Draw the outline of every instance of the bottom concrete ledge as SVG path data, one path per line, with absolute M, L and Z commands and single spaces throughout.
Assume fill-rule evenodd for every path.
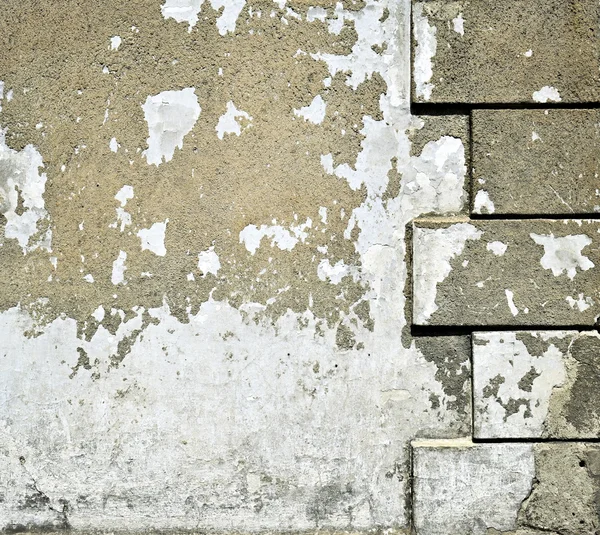
M 413 441 L 413 523 L 417 535 L 486 535 L 509 532 L 523 535 L 540 532 L 567 535 L 595 535 L 600 525 L 599 509 L 600 485 L 600 445 L 589 443 L 513 443 L 475 444 L 466 439 L 435 441 Z

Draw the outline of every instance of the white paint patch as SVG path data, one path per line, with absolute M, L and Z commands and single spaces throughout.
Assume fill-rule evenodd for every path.
M 109 145 L 110 150 L 115 153 L 117 152 L 120 145 L 118 143 L 115 137 L 114 137 L 112 138 L 111 139 Z
M 297 109 L 293 109 L 295 116 L 303 117 L 305 121 L 308 121 L 316 125 L 321 124 L 325 117 L 326 113 L 326 104 L 320 95 L 316 95 L 313 99 L 310 105 Z
M 0 175 L 0 213 L 7 219 L 4 228 L 4 237 L 8 239 L 16 239 L 25 254 L 39 248 L 51 251 L 51 241 L 52 233 L 49 227 L 49 215 L 45 207 L 44 196 L 47 178 L 45 173 L 40 173 L 39 169 L 44 167 L 42 156 L 32 145 L 28 145 L 18 152 L 7 146 L 5 142 L 5 131 L 0 128 L 0 167 L 2 171 Z M 39 236 L 40 230 L 39 224 L 45 221 L 47 229 Z
M 530 495 L 535 475 L 535 458 L 532 444 L 472 444 L 466 445 L 450 443 L 449 447 L 441 441 L 429 440 L 424 447 L 419 444 L 413 444 L 414 473 L 414 516 L 415 532 L 421 535 L 456 535 L 460 534 L 483 535 L 494 531 L 498 532 L 511 531 L 517 529 L 517 519 L 522 503 Z M 436 444 L 442 442 L 441 447 Z
M 111 276 L 111 281 L 113 285 L 126 284 L 124 273 L 126 270 L 125 262 L 127 258 L 127 253 L 121 250 L 117 258 L 113 263 L 112 275 Z
M 104 308 L 101 304 L 92 314 L 92 316 L 96 321 L 101 322 L 102 322 L 105 316 L 105 312 Z
M 307 229 L 312 228 L 312 220 L 308 217 L 306 222 L 300 225 L 290 227 L 289 230 L 279 225 L 262 225 L 258 227 L 255 225 L 247 225 L 240 233 L 239 238 L 249 252 L 254 255 L 264 237 L 271 238 L 271 247 L 277 246 L 281 250 L 292 250 L 300 240 L 303 244 L 308 236 Z
M 550 86 L 545 86 L 541 89 L 533 93 L 532 97 L 535 102 L 544 103 L 549 101 L 560 102 L 561 98 L 559 92 L 554 88 Z
M 192 32 L 191 31 L 198 21 L 198 14 L 204 1 L 205 0 L 166 0 L 164 4 L 161 7 L 162 14 L 165 19 L 172 18 L 179 22 L 187 22 L 189 25 L 188 32 Z
M 430 100 L 432 92 L 435 86 L 431 81 L 433 74 L 433 64 L 432 60 L 436 53 L 437 45 L 436 35 L 437 29 L 429 24 L 428 18 L 423 13 L 424 3 L 418 2 L 413 5 L 413 28 L 415 43 L 416 41 L 413 71 L 416 93 L 417 96 L 425 100 Z
M 321 281 L 329 280 L 331 283 L 336 285 L 340 283 L 344 277 L 350 274 L 349 266 L 346 265 L 343 260 L 339 260 L 335 265 L 331 266 L 329 259 L 323 259 L 319 264 L 317 270 L 317 275 Z
M 210 247 L 208 250 L 203 251 L 198 254 L 198 269 L 202 272 L 202 276 L 206 278 L 206 275 L 211 274 L 216 277 L 220 268 L 221 268 L 221 264 L 218 255 L 214 251 L 214 247 Z
M 125 207 L 128 201 L 134 197 L 134 191 L 132 186 L 128 185 L 124 185 L 115 196 L 115 199 L 120 202 L 120 207 Z
M 246 0 L 211 0 L 211 4 L 212 8 L 218 11 L 222 9 L 221 15 L 217 18 L 216 25 L 219 31 L 219 34 L 223 36 L 229 33 L 235 32 L 237 19 L 246 4 Z
M 167 0 L 161 7 L 162 14 L 165 19 L 172 18 L 179 22 L 185 22 L 189 23 L 188 30 L 189 33 L 198 21 L 198 15 L 205 0 Z M 237 18 L 245 6 L 245 0 L 211 0 L 210 3 L 212 8 L 217 11 L 222 11 L 216 22 L 217 27 L 220 35 L 225 35 L 229 32 L 235 32 Z
M 245 111 L 238 110 L 232 101 L 227 102 L 227 110 L 219 119 L 216 129 L 218 138 L 222 140 L 225 134 L 235 134 L 236 136 L 240 136 L 242 129 L 242 125 L 239 121 L 240 119 L 244 119 L 249 122 L 252 121 L 252 117 Z M 251 125 L 247 125 L 244 129 L 249 127 Z
M 532 142 L 534 142 L 542 139 L 540 137 L 536 132 L 532 132 L 531 138 Z
M 467 241 L 480 239 L 482 232 L 472 225 L 467 223 L 457 223 L 444 228 L 438 228 L 434 229 L 415 226 L 413 231 L 414 255 L 414 309 L 415 323 L 419 325 L 426 325 L 434 312 L 439 308 L 436 302 L 437 285 L 445 280 L 452 270 L 450 261 L 462 253 Z
M 464 20 L 462 16 L 462 13 L 459 13 L 459 15 L 453 19 L 452 18 L 453 28 L 455 32 L 460 34 L 460 35 L 464 36 Z
M 497 256 L 503 256 L 505 253 L 507 249 L 507 245 L 502 242 L 498 241 L 494 241 L 487 244 L 486 249 L 491 252 Z
M 479 190 L 476 195 L 474 203 L 474 212 L 480 214 L 493 214 L 495 210 L 494 204 L 489 197 L 489 194 L 483 190 Z
M 511 290 L 507 289 L 505 289 L 505 293 L 508 305 L 511 312 L 514 317 L 516 317 L 519 313 L 519 311 L 514 302 L 514 294 Z
M 531 354 L 523 340 L 523 336 L 538 338 L 548 341 L 556 341 L 577 333 L 566 331 L 557 331 L 547 332 L 527 331 L 522 333 L 506 332 L 473 333 L 473 381 L 475 409 L 475 437 L 480 438 L 541 438 L 546 436 L 544 432 L 553 390 L 564 385 L 567 375 L 565 361 L 567 357 L 552 342 L 542 354 Z M 517 412 L 511 405 L 518 401 Z
M 166 250 L 164 242 L 165 240 L 166 227 L 169 220 L 167 219 L 163 222 L 154 223 L 149 229 L 141 229 L 137 234 L 141 241 L 141 251 L 148 250 L 158 256 L 166 256 Z
M 530 58 L 528 57 L 532 57 L 533 53 L 534 52 L 530 49 L 528 50 L 523 54 L 524 56 Z
M 577 273 L 578 268 L 583 271 L 587 271 L 595 266 L 586 256 L 582 255 L 582 250 L 587 246 L 592 244 L 592 239 L 585 235 L 570 235 L 562 237 L 555 237 L 552 233 L 549 235 L 540 235 L 532 233 L 529 235 L 535 243 L 544 247 L 544 255 L 541 259 L 540 263 L 544 269 L 551 270 L 554 276 L 558 276 L 564 273 L 572 280 Z
M 118 49 L 122 43 L 122 40 L 120 36 L 112 36 L 110 40 L 110 49 L 113 50 L 118 50 Z
M 588 296 L 584 296 L 581 292 L 576 300 L 572 296 L 568 296 L 565 298 L 568 303 L 573 310 L 576 305 L 579 311 L 583 312 L 593 306 L 594 302 L 592 298 Z
M 83 277 L 86 282 L 90 283 L 94 283 L 95 281 L 93 275 L 89 274 L 88 274 Z
M 149 164 L 160 165 L 163 161 L 168 162 L 172 159 L 176 148 L 182 149 L 184 137 L 191 131 L 200 115 L 201 109 L 193 87 L 177 91 L 165 91 L 153 96 L 148 96 L 145 103 L 142 107 L 149 131 L 148 148 L 142 153 L 146 158 Z
M 332 154 L 328 154 L 324 155 L 321 155 L 320 160 L 321 164 L 323 168 L 327 174 L 334 174 L 334 167 L 333 158 Z
M 323 224 L 327 224 L 327 208 L 322 206 L 319 209 L 319 214 L 321 221 Z
M 312 6 L 308 8 L 306 19 L 308 22 L 312 22 L 316 20 L 323 22 L 325 22 L 327 15 L 327 10 L 322 7 L 314 7 Z

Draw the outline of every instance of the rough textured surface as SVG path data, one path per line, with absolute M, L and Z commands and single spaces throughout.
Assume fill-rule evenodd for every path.
M 538 444 L 534 446 L 536 479 L 530 495 L 523 504 L 519 516 L 519 525 L 546 533 L 562 535 L 595 535 L 600 527 L 600 448 L 597 444 L 576 443 L 572 444 Z
M 468 441 L 429 441 L 413 443 L 413 521 L 417 535 L 433 535 L 462 534 L 483 535 L 490 529 L 505 531 L 517 528 L 517 518 L 521 504 L 530 494 L 535 475 L 533 446 L 529 444 L 505 444 L 475 445 Z
M 598 247 L 600 225 L 597 221 L 553 220 L 469 221 L 454 219 L 423 219 L 415 222 L 413 232 L 413 322 L 418 325 L 546 325 L 559 326 L 594 325 L 600 311 L 600 296 L 597 283 L 600 258 Z
M 600 111 L 596 109 L 552 109 L 548 110 L 474 110 L 472 114 L 473 145 L 472 154 L 473 177 L 472 188 L 472 211 L 477 214 L 570 214 L 600 212 L 600 192 L 598 188 L 600 168 Z
M 598 70 L 600 46 L 598 31 L 600 7 L 595 0 L 520 0 L 509 2 L 466 0 L 458 1 L 431 0 L 427 1 L 413 1 L 413 101 L 420 102 L 509 103 L 516 102 L 597 102 L 600 98 L 600 75 Z
M 378 0 L 315 3 L 229 0 L 107 0 L 102 2 L 9 0 L 0 13 L 0 130 L 0 212 L 0 425 L 0 529 L 60 528 L 114 530 L 174 529 L 266 531 L 408 529 L 409 443 L 414 437 L 454 437 L 470 433 L 470 371 L 467 339 L 412 340 L 405 315 L 407 280 L 405 230 L 418 215 L 464 213 L 468 208 L 466 188 L 465 117 L 427 128 L 430 119 L 410 116 L 410 3 Z
M 600 366 L 600 337 L 596 332 L 580 333 L 573 331 L 521 331 L 507 332 L 473 333 L 473 344 L 474 436 L 481 439 L 542 438 L 577 439 L 600 439 L 600 401 L 594 393 L 600 387 L 597 370 Z
M 507 533 L 518 535 L 549 533 L 553 535 L 596 535 L 600 522 L 598 497 L 600 493 L 600 448 L 595 444 L 584 443 L 526 444 L 474 444 L 467 441 L 425 441 L 413 443 L 414 469 L 414 524 L 417 535 L 481 534 L 496 535 Z

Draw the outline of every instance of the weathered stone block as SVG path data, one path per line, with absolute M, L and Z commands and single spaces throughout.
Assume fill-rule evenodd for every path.
M 522 503 L 518 522 L 521 527 L 531 530 L 536 534 L 543 533 L 566 535 L 597 535 L 600 524 L 600 448 L 598 444 L 580 443 L 538 444 L 533 446 L 535 462 L 536 482 L 529 497 Z
M 598 22 L 600 7 L 596 0 L 516 0 L 511 2 L 430 0 L 413 2 L 413 102 L 509 103 L 514 102 L 595 102 L 600 96 Z
M 532 444 L 474 444 L 468 440 L 450 441 L 413 441 L 413 521 L 417 535 L 433 535 L 484 534 L 491 528 L 502 531 L 516 529 L 520 506 L 530 493 L 535 475 L 535 464 Z
M 599 175 L 600 171 L 600 109 L 551 109 L 547 110 L 474 110 L 472 116 L 473 150 L 472 212 L 479 214 L 549 214 L 590 213 L 600 211 Z
M 522 331 L 518 332 L 491 332 L 473 333 L 474 436 L 478 438 L 529 438 L 594 439 L 600 437 L 600 378 L 596 372 L 600 367 L 600 337 L 597 332 L 557 331 Z
M 413 222 L 413 323 L 417 325 L 455 325 L 465 326 L 493 325 L 592 326 L 600 313 L 600 293 L 598 288 L 600 257 L 599 243 L 600 222 L 592 220 L 465 220 L 453 219 L 423 219 Z
M 413 441 L 413 521 L 417 535 L 489 535 L 501 532 L 522 535 L 545 533 L 568 535 L 594 535 L 600 523 L 597 498 L 600 494 L 600 448 L 596 443 L 542 444 L 520 443 L 474 444 L 468 441 Z

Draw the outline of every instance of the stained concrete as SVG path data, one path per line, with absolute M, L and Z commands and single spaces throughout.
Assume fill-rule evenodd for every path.
M 413 238 L 413 322 L 418 325 L 506 325 L 593 326 L 599 313 L 598 270 L 600 259 L 596 245 L 600 224 L 593 220 L 482 220 L 436 219 L 420 219 L 414 223 Z
M 418 215 L 466 213 L 468 206 L 466 118 L 440 128 L 410 114 L 409 1 L 302 2 L 159 0 L 42 3 L 9 1 L 0 13 L 0 116 L 1 208 L 6 220 L 0 220 L 0 480 L 7 481 L 0 503 L 0 529 L 146 530 L 269 531 L 344 530 L 406 532 L 410 524 L 410 441 L 415 437 L 456 437 L 470 432 L 470 368 L 467 338 L 418 342 L 410 337 L 405 309 L 407 279 L 405 228 Z
M 484 444 L 476 445 L 467 440 L 459 441 L 435 441 L 413 442 L 413 518 L 416 535 L 436 535 L 463 534 L 484 535 L 491 529 L 506 531 L 517 528 L 517 518 L 522 501 L 530 494 L 535 474 L 534 452 L 532 444 Z
M 600 92 L 598 19 L 600 15 L 600 6 L 593 0 L 519 0 L 511 2 L 483 2 L 474 0 L 452 1 L 413 1 L 413 101 L 419 102 L 445 103 L 449 102 L 472 103 L 597 102 L 600 98 Z
M 600 407 L 597 397 L 593 394 L 598 388 L 596 376 L 600 355 L 600 338 L 596 332 L 582 333 L 575 331 L 523 331 L 513 332 L 502 331 L 485 333 L 473 333 L 473 344 L 474 437 L 482 439 L 596 439 L 600 437 L 599 415 Z
M 558 214 L 588 214 L 600 211 L 600 197 L 598 190 L 600 167 L 600 112 L 596 109 L 547 109 L 543 110 L 474 110 L 472 114 L 473 145 L 472 154 L 473 179 L 472 184 L 471 211 L 477 214 L 535 214 L 539 215 Z
M 600 520 L 598 509 L 598 497 L 600 489 L 600 473 L 598 466 L 600 451 L 597 445 L 592 443 L 514 444 L 476 444 L 466 441 L 426 441 L 413 443 L 414 473 L 414 504 L 413 515 L 415 530 L 418 535 L 476 534 L 497 535 L 503 533 L 526 535 L 549 533 L 553 535 L 592 535 L 596 533 Z

